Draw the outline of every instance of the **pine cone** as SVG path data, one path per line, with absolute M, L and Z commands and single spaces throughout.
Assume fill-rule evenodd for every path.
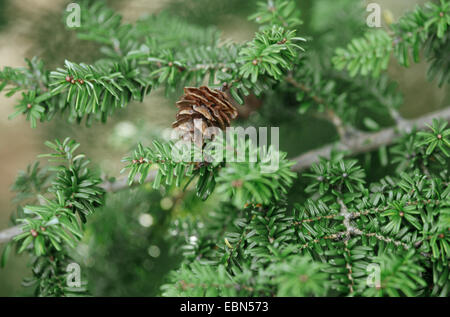
M 188 87 L 184 88 L 185 95 L 177 102 L 178 112 L 176 116 L 176 120 L 171 126 L 178 130 L 181 138 L 188 141 L 192 141 L 199 146 L 203 145 L 205 137 L 210 138 L 206 130 L 209 127 L 217 127 L 224 130 L 230 125 L 231 120 L 236 118 L 238 114 L 237 110 L 232 104 L 229 98 L 225 92 L 215 89 L 213 90 L 205 86 L 199 88 L 193 87 Z M 200 139 L 194 140 L 194 134 L 197 129 Z

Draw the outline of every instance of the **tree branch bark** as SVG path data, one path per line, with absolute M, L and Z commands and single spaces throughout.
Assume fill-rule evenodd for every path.
M 348 139 L 313 150 L 300 155 L 291 160 L 296 161 L 296 163 L 291 169 L 298 172 L 307 169 L 313 164 L 319 161 L 319 157 L 329 158 L 332 150 L 348 151 L 351 155 L 355 155 L 371 151 L 383 146 L 392 144 L 402 131 L 409 131 L 415 127 L 418 129 L 422 129 L 431 124 L 433 118 L 441 118 L 450 121 L 450 107 L 434 112 L 430 113 L 416 119 L 408 120 L 402 120 L 398 126 L 384 129 L 377 132 L 370 133 L 364 132 L 356 132 Z
M 433 118 L 441 118 L 450 121 L 450 106 L 441 110 L 430 113 L 418 118 L 410 120 L 401 120 L 397 126 L 384 129 L 380 131 L 371 133 L 363 132 L 355 132 L 352 136 L 345 140 L 332 144 L 327 145 L 300 155 L 292 159 L 296 164 L 292 166 L 292 171 L 300 172 L 308 168 L 313 164 L 318 162 L 320 157 L 329 158 L 333 149 L 344 151 L 348 151 L 350 155 L 356 155 L 362 153 L 369 152 L 383 146 L 392 144 L 402 131 L 409 131 L 415 127 L 418 129 L 422 129 L 431 124 Z M 113 182 L 105 181 L 100 186 L 107 192 L 116 192 L 129 187 L 127 183 L 127 177 L 122 177 Z M 15 226 L 0 232 L 0 243 L 6 243 L 22 232 L 20 226 Z M 153 170 L 148 175 L 145 182 L 149 182 L 153 181 L 157 171 Z
M 15 226 L 2 231 L 0 231 L 0 243 L 5 243 L 9 241 L 22 232 L 21 226 Z

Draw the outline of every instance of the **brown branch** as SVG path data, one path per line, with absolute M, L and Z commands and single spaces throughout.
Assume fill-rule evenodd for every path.
M 387 243 L 392 243 L 396 246 L 401 246 L 406 250 L 407 250 L 411 247 L 409 245 L 403 242 L 395 240 L 389 237 L 384 236 L 380 234 L 374 233 L 366 233 L 362 232 L 359 234 L 365 236 L 369 238 L 372 237 L 374 237 L 378 240 L 383 241 Z
M 324 240 L 333 240 L 340 239 L 347 233 L 344 231 L 336 233 L 335 233 L 325 236 L 311 240 L 301 245 L 299 249 L 300 251 L 306 248 L 308 248 L 313 244 L 317 244 Z

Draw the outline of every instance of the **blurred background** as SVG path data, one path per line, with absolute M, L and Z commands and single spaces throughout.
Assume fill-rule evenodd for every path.
M 215 207 L 214 195 L 204 204 L 175 189 L 168 194 L 164 191 L 151 191 L 147 185 L 108 197 L 107 205 L 96 213 L 89 222 L 85 239 L 77 251 L 84 268 L 83 276 L 89 280 L 93 295 L 108 296 L 155 296 L 166 272 L 176 267 L 180 256 L 177 252 L 171 252 L 171 241 L 177 234 L 167 227 L 172 214 L 185 215 Z M 177 96 L 166 98 L 162 92 L 155 91 L 142 103 L 133 103 L 113 116 L 106 124 L 95 123 L 91 128 L 68 124 L 63 119 L 40 124 L 33 130 L 23 116 L 8 120 L 17 99 L 0 96 L 0 230 L 10 226 L 10 215 L 16 207 L 11 201 L 14 196 L 10 188 L 19 170 L 24 170 L 38 155 L 47 151 L 43 145 L 45 140 L 70 136 L 81 143 L 80 150 L 90 157 L 94 165 L 110 176 L 118 176 L 122 165 L 120 161 L 139 141 L 149 144 L 149 136 L 161 136 L 172 122 L 176 111 L 174 104 Z M 98 45 L 78 40 L 74 31 L 66 29 L 63 23 L 63 12 L 70 1 L 60 0 L 0 0 L 0 68 L 25 66 L 24 58 L 39 56 L 50 70 L 62 66 L 65 59 L 76 62 L 93 63 L 100 55 Z M 223 38 L 241 41 L 251 39 L 258 26 L 246 20 L 255 7 L 256 0 L 137 0 L 119 1 L 109 0 L 108 4 L 123 15 L 124 21 L 131 22 L 146 14 L 157 14 L 163 10 L 203 26 L 214 25 L 223 32 Z M 448 87 L 439 88 L 426 80 L 426 63 L 422 62 L 405 69 L 392 62 L 389 71 L 391 77 L 397 80 L 405 101 L 400 111 L 405 117 L 412 118 L 450 104 Z M 313 134 L 311 120 L 304 118 L 280 118 L 281 136 L 281 149 L 288 152 L 290 157 L 333 140 L 334 130 L 328 125 L 317 125 Z M 21 279 L 29 274 L 26 256 L 11 258 L 6 268 L 0 270 L 0 296 L 28 296 L 30 291 L 20 285 Z M 350 2 L 364 6 L 365 0 L 297 0 L 301 9 L 306 28 L 298 33 L 308 35 L 308 27 L 314 24 L 328 23 L 313 15 L 315 7 L 333 3 L 333 8 L 339 8 L 339 4 L 346 5 Z M 389 9 L 396 18 L 424 0 L 377 0 L 383 9 Z M 340 40 L 339 24 L 335 23 L 336 28 L 329 27 L 326 32 Z M 346 20 L 346 10 L 336 10 L 336 16 Z M 361 9 L 361 23 L 365 22 L 367 14 Z M 346 45 L 348 40 L 343 37 L 340 46 Z M 298 144 L 301 138 L 311 140 Z M 316 135 L 312 141 L 307 135 Z

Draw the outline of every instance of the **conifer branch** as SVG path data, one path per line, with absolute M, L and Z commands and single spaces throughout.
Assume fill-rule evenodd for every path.
M 306 40 L 300 36 L 302 20 L 294 1 L 270 0 L 260 2 L 250 19 L 261 25 L 252 39 L 241 43 L 222 42 L 219 29 L 202 27 L 164 12 L 142 18 L 135 23 L 127 23 L 102 1 L 84 1 L 78 37 L 101 44 L 103 57 L 90 65 L 66 61 L 64 67 L 50 71 L 35 57 L 25 67 L 0 69 L 0 89 L 9 97 L 19 92 L 22 96 L 12 116 L 25 115 L 33 126 L 65 113 L 70 122 L 105 122 L 114 110 L 144 99 L 147 94 L 161 86 L 167 94 L 184 87 L 185 93 L 177 103 L 178 111 L 172 126 L 182 142 L 153 142 L 153 146 L 145 147 L 139 144 L 134 152 L 123 160 L 129 177 L 110 178 L 88 168 L 89 161 L 83 154 L 73 155 L 79 144 L 69 138 L 44 143 L 53 150 L 42 156 L 60 165 L 39 167 L 39 161 L 20 172 L 12 188 L 16 194 L 17 212 L 12 216 L 15 227 L 0 231 L 0 243 L 7 242 L 0 257 L 0 266 L 4 266 L 11 252 L 26 252 L 31 258 L 32 276 L 23 283 L 35 287 L 36 296 L 88 295 L 88 287 L 64 285 L 68 264 L 76 259 L 71 254 L 89 231 L 89 252 L 85 266 L 93 253 L 112 254 L 111 250 L 131 253 L 124 238 L 149 238 L 141 246 L 170 232 L 170 251 L 184 256 L 180 266 L 169 274 L 159 294 L 169 296 L 448 296 L 450 285 L 450 190 L 449 186 L 450 142 L 450 107 L 413 119 L 406 119 L 398 112 L 404 98 L 385 71 L 393 54 L 404 67 L 417 60 L 422 50 L 429 63 L 429 79 L 437 78 L 439 86 L 450 82 L 448 54 L 450 42 L 450 0 L 431 1 L 407 14 L 394 23 L 386 18 L 388 30 L 368 30 L 362 38 L 358 31 L 337 37 L 325 35 L 344 24 L 355 31 L 363 26 L 360 11 L 353 17 L 346 13 L 345 23 L 323 19 L 324 24 L 307 21 L 308 39 L 315 40 L 306 53 L 300 43 Z M 276 102 L 296 100 L 298 115 L 309 113 L 333 124 L 340 140 L 290 159 L 276 148 L 253 144 L 239 133 L 217 136 L 216 130 L 225 131 L 239 114 L 233 100 L 242 104 L 249 94 L 267 98 L 274 114 L 260 113 L 274 123 L 279 116 Z M 163 192 L 142 190 L 108 196 L 108 205 L 104 208 L 106 194 L 152 181 L 154 190 L 165 185 L 167 195 L 160 202 L 161 210 L 186 210 L 186 214 L 163 212 L 164 217 L 152 205 L 148 212 L 157 217 L 158 230 L 141 231 L 133 229 L 145 225 L 141 203 L 158 201 Z M 204 213 L 190 213 L 193 194 L 205 201 L 214 191 L 214 209 Z M 309 15 L 322 17 L 338 10 L 314 5 Z M 90 231 L 84 224 L 100 208 L 108 213 L 107 218 L 95 219 Z M 376 285 L 367 282 L 372 264 L 382 268 Z M 119 244 L 106 229 L 122 230 Z M 121 266 L 112 279 L 123 287 Z M 139 222 L 122 220 L 139 212 Z M 298 173 L 308 168 L 300 182 L 293 182 Z M 385 128 L 381 123 L 389 116 L 393 126 Z M 302 190 L 301 198 L 295 203 L 292 193 Z M 346 42 L 351 42 L 346 48 L 337 48 Z M 105 267 L 92 258 L 98 268 Z M 329 6 L 341 7 L 331 0 Z M 90 273 L 89 282 L 96 282 Z
M 293 171 L 300 172 L 308 168 L 313 164 L 319 161 L 320 157 L 329 158 L 333 150 L 349 151 L 349 156 L 371 151 L 385 145 L 390 145 L 399 135 L 398 127 L 393 127 L 372 133 L 358 132 L 347 140 L 336 144 L 327 145 L 323 147 L 300 155 L 291 160 L 296 162 L 291 168 Z M 433 118 L 442 118 L 450 122 L 450 106 L 442 110 L 431 113 L 415 119 L 405 121 L 401 128 L 407 130 L 415 127 L 419 129 L 425 128 L 427 124 L 431 124 Z M 109 180 L 104 180 L 99 186 L 107 192 L 113 193 L 125 189 L 129 187 L 128 177 L 121 177 L 113 181 Z M 6 243 L 21 232 L 20 226 L 16 226 L 11 228 L 0 231 L 0 243 Z M 153 182 L 157 174 L 157 170 L 153 170 L 148 173 L 143 183 Z M 139 179 L 136 175 L 135 180 Z

